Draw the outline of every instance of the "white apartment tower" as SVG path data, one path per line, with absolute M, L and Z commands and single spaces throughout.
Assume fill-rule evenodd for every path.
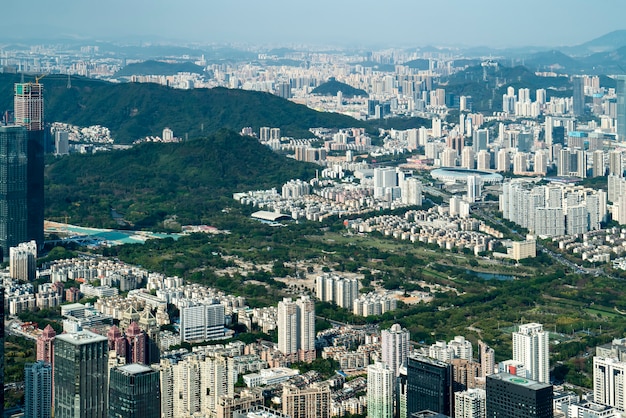
M 466 391 L 455 393 L 454 412 L 454 418 L 486 418 L 486 391 L 483 389 L 469 389 Z
M 408 357 L 410 349 L 410 335 L 409 331 L 398 324 L 394 324 L 390 329 L 381 331 L 382 351 L 381 360 L 391 369 L 395 377 L 399 375 L 400 366 L 405 363 Z
M 513 333 L 513 360 L 523 363 L 526 369 L 527 378 L 543 383 L 549 383 L 549 333 L 543 330 L 543 326 L 537 323 L 521 324 L 519 330 Z
M 25 281 L 34 281 L 36 276 L 37 243 L 33 239 L 32 241 L 18 244 L 18 247 L 10 247 L 9 252 L 9 264 L 10 276 L 11 278 Z
M 292 361 L 301 361 L 310 362 L 315 359 L 315 306 L 313 301 L 307 296 L 302 296 L 294 302 L 291 298 L 284 298 L 278 305 L 278 349 L 285 355 L 291 358 Z
M 595 402 L 617 408 L 622 412 L 626 411 L 626 399 L 624 395 L 626 388 L 626 363 L 622 362 L 615 358 L 607 358 L 595 356 L 593 359 L 593 393 Z
M 393 387 L 394 389 L 395 374 L 385 363 L 377 362 L 367 367 L 367 414 L 368 418 L 393 418 L 394 414 Z

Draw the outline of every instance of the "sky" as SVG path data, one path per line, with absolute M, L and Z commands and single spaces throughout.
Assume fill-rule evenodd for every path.
M 316 0 L 312 1 L 292 0 L 45 0 L 7 1 L 0 6 L 0 43 L 11 38 L 57 38 L 63 36 L 97 40 L 162 41 L 209 43 L 237 43 L 273 45 L 322 45 L 395 47 L 416 46 L 474 46 L 503 47 L 536 46 L 571 46 L 583 43 L 615 30 L 626 29 L 626 0 L 465 0 Z M 6 16 L 24 16 L 24 19 L 7 19 Z

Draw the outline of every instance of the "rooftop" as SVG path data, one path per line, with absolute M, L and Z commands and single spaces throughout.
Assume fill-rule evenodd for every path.
M 106 337 L 100 335 L 90 331 L 84 330 L 79 332 L 71 333 L 67 333 L 61 334 L 56 336 L 56 340 L 64 341 L 74 345 L 81 345 L 90 344 L 96 342 L 104 341 L 108 341 Z
M 135 375 L 142 374 L 154 371 L 152 368 L 142 364 L 137 363 L 133 363 L 118 367 L 118 370 L 126 374 L 131 375 Z

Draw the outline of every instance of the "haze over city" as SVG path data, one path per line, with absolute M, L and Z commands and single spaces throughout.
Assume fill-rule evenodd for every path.
M 338 1 L 322 0 L 311 2 L 280 0 L 265 1 L 247 0 L 217 2 L 202 0 L 169 1 L 113 0 L 102 2 L 75 0 L 48 1 L 37 0 L 25 2 L 6 2 L 2 6 L 3 16 L 28 16 L 28 19 L 5 19 L 0 29 L 0 35 L 8 39 L 71 37 L 138 42 L 164 41 L 195 42 L 297 44 L 386 47 L 421 46 L 427 45 L 509 47 L 532 46 L 568 46 L 580 44 L 614 30 L 623 29 L 626 3 L 618 1 L 602 1 L 566 0 L 548 1 L 534 0 L 519 2 L 492 0 L 463 1 L 451 0 L 425 2 L 421 1 L 395 0 L 386 2 L 355 0 Z

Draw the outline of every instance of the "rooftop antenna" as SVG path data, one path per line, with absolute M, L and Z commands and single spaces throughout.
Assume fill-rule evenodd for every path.
M 21 76 L 21 82 L 23 85 L 24 81 L 24 74 L 22 71 Z
M 68 71 L 67 85 L 67 89 L 70 89 L 71 87 L 71 79 L 70 74 Z

